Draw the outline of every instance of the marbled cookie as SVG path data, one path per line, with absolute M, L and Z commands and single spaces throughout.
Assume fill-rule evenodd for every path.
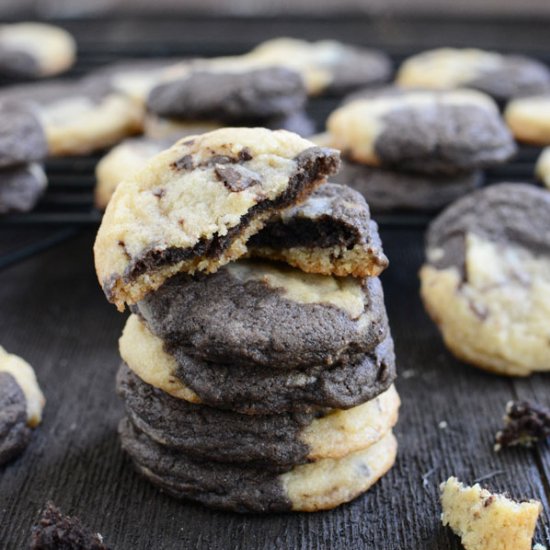
M 40 423 L 45 400 L 37 381 L 32 367 L 19 357 L 8 353 L 0 346 L 0 466 L 10 461 L 22 452 L 26 447 L 30 438 L 31 428 L 35 427 Z
M 143 108 L 136 101 L 113 89 L 105 78 L 92 81 L 51 81 L 46 83 L 19 85 L 0 89 L 0 101 L 8 99 L 16 99 L 29 101 L 35 105 L 37 114 L 46 134 L 49 154 L 55 156 L 86 154 L 114 144 L 126 137 L 140 131 L 143 123 Z
M 372 212 L 381 213 L 399 210 L 432 212 L 439 210 L 448 204 L 479 187 L 484 177 L 480 171 L 467 172 L 450 175 L 432 175 L 373 167 L 343 159 L 340 171 L 332 179 L 337 182 L 348 185 L 364 196 Z
M 396 79 L 397 85 L 405 87 L 417 87 L 441 89 L 464 87 L 476 89 L 491 95 L 501 104 L 515 97 L 538 94 L 550 90 L 550 72 L 546 65 L 529 57 L 517 55 L 507 55 L 471 48 L 458 49 L 454 48 L 439 48 L 415 55 L 405 61 L 399 69 Z
M 310 95 L 330 94 L 341 95 L 358 88 L 366 86 L 378 85 L 389 80 L 392 72 L 392 65 L 387 55 L 377 50 L 348 45 L 332 40 L 313 42 L 290 38 L 276 38 L 262 43 L 242 58 L 250 62 L 265 65 L 281 65 L 297 71 L 301 74 Z
M 24 101 L 7 100 L 0 102 L 0 169 L 42 160 L 46 157 L 48 150 L 45 134 L 37 113 L 33 107 Z
M 203 361 L 228 363 L 236 366 L 256 366 L 284 370 L 306 367 L 322 367 L 344 362 L 354 362 L 373 349 L 386 337 L 388 330 L 382 286 L 378 278 L 342 278 L 307 273 L 279 264 L 262 261 L 242 260 L 226 265 L 212 275 L 176 275 L 154 292 L 149 294 L 132 308 L 145 322 L 150 330 L 168 345 L 175 345 L 183 352 Z
M 119 343 L 120 353 L 123 360 L 142 380 L 178 398 L 247 414 L 276 414 L 286 412 L 300 412 L 325 411 L 330 408 L 343 409 L 354 407 L 374 398 L 390 387 L 395 377 L 395 358 L 391 336 L 387 335 L 372 351 L 351 362 L 291 369 L 259 366 L 240 366 L 229 363 L 214 363 L 191 357 L 176 344 L 167 344 L 150 332 L 136 316 L 130 316 Z
M 0 214 L 19 212 L 27 212 L 33 209 L 39 199 L 42 195 L 47 186 L 47 177 L 41 165 L 35 163 L 11 168 L 0 169 Z
M 123 449 L 130 455 L 138 471 L 150 481 L 172 496 L 202 503 L 211 507 L 240 512 L 316 511 L 333 508 L 355 498 L 367 490 L 383 475 L 389 470 L 395 461 L 397 444 L 393 434 L 389 432 L 375 444 L 338 459 L 322 459 L 314 463 L 297 466 L 284 473 L 278 473 L 261 468 L 227 463 L 207 462 L 201 459 L 193 459 L 181 452 L 159 444 L 135 428 L 126 419 L 121 422 L 119 429 Z
M 122 364 L 117 377 L 117 391 L 124 401 L 128 418 L 138 429 L 160 444 L 176 449 L 194 457 L 213 461 L 251 463 L 268 467 L 275 470 L 324 458 L 338 458 L 372 445 L 394 426 L 397 420 L 399 398 L 393 386 L 370 401 L 348 410 L 333 410 L 322 416 L 311 413 L 292 413 L 273 415 L 251 416 L 190 403 L 172 396 L 144 382 L 126 366 Z
M 41 23 L 19 23 L 0 25 L 0 75 L 31 78 L 51 76 L 67 70 L 73 65 L 76 57 L 76 45 L 74 39 L 67 31 L 52 25 Z
M 496 104 L 487 95 L 471 90 L 429 91 L 414 90 L 401 91 L 390 88 L 360 96 L 339 108 L 328 117 L 327 126 L 332 146 L 342 150 L 343 156 L 349 160 L 373 166 L 432 174 L 457 174 L 504 162 L 512 156 L 516 149 L 512 136 L 501 118 Z
M 515 99 L 509 102 L 504 112 L 505 119 L 515 138 L 519 141 L 541 146 L 550 145 L 550 94 L 544 95 L 526 97 Z
M 262 228 L 265 222 L 278 211 L 303 200 L 319 185 L 338 169 L 339 163 L 338 151 L 320 148 L 292 133 L 255 128 L 226 128 L 198 136 L 182 139 L 171 148 L 154 157 L 142 171 L 120 184 L 109 204 L 98 233 L 94 249 L 98 277 L 108 299 L 122 309 L 125 303 L 135 303 L 160 286 L 168 278 L 179 272 L 215 272 L 220 266 L 245 254 L 247 240 Z
M 361 195 L 344 185 L 328 183 L 321 186 L 302 204 L 282 212 L 278 219 L 268 223 L 264 229 L 252 237 L 248 244 L 251 256 L 283 261 L 305 272 L 344 277 L 350 275 L 357 277 L 377 276 L 388 266 L 388 261 L 383 252 L 377 225 L 371 218 L 369 207 Z
M 499 184 L 478 191 L 454 203 L 431 224 L 427 234 L 427 262 L 420 271 L 422 297 L 427 310 L 439 327 L 447 345 L 456 356 L 481 368 L 509 375 L 527 375 L 534 371 L 550 370 L 550 330 L 548 320 L 550 316 L 550 193 L 527 184 Z

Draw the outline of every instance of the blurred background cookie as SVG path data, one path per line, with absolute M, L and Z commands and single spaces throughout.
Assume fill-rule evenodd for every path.
M 504 112 L 505 119 L 514 136 L 518 141 L 541 146 L 550 145 L 550 94 L 546 95 L 532 96 L 515 99 L 509 102 Z
M 421 293 L 426 309 L 438 326 L 449 349 L 459 358 L 476 366 L 502 374 L 524 376 L 536 371 L 545 371 L 550 369 L 549 327 L 547 321 L 550 314 L 550 192 L 525 184 L 499 184 L 476 192 L 461 199 L 446 209 L 429 227 L 426 240 L 426 252 L 427 262 L 420 271 Z
M 66 31 L 59 27 L 43 23 L 27 23 L 0 24 L 0 75 L 5 76 L 29 78 L 47 77 L 61 73 L 69 69 L 75 61 L 76 55 L 76 43 L 72 36 Z
M 550 71 L 546 65 L 532 58 L 521 55 L 508 55 L 472 48 L 440 48 L 420 53 L 409 58 L 401 65 L 397 73 L 396 82 L 399 86 L 442 89 L 459 88 L 473 88 L 489 94 L 501 105 L 514 98 L 529 95 L 534 95 L 550 91 Z

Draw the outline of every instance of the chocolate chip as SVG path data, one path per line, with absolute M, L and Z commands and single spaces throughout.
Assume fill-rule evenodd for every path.
M 241 166 L 230 166 L 216 165 L 214 169 L 217 177 L 222 181 L 226 188 L 233 192 L 240 192 L 254 185 L 261 184 L 257 174 Z
M 178 160 L 172 163 L 171 167 L 177 170 L 192 170 L 194 167 L 193 159 L 191 155 L 187 154 Z
M 509 402 L 506 409 L 505 424 L 503 430 L 498 432 L 496 436 L 496 446 L 497 450 L 501 448 L 515 445 L 530 446 L 536 442 L 542 441 L 550 436 L 550 409 L 542 405 L 536 403 L 525 401 Z
M 239 160 L 244 162 L 247 161 L 252 160 L 253 156 L 252 156 L 248 147 L 244 147 L 239 153 Z
M 489 507 L 496 499 L 497 498 L 493 495 L 491 495 L 483 502 L 483 506 L 485 507 Z
M 163 188 L 153 191 L 153 195 L 158 198 L 160 199 L 165 196 L 166 190 Z

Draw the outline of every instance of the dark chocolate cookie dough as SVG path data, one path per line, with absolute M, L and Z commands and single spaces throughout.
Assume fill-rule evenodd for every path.
M 342 276 L 352 275 L 356 277 L 377 276 L 387 267 L 388 261 L 382 250 L 377 224 L 371 219 L 369 207 L 363 196 L 346 185 L 328 183 L 321 186 L 302 204 L 282 212 L 279 216 L 251 239 L 247 245 L 253 256 L 283 261 L 306 272 Z
M 480 186 L 483 179 L 482 173 L 477 171 L 460 174 L 439 176 L 371 167 L 364 164 L 343 160 L 340 170 L 332 179 L 340 183 L 348 185 L 363 195 L 373 212 L 387 212 L 397 210 L 426 211 L 436 211 Z
M 44 191 L 47 185 L 47 178 L 41 166 L 37 164 L 28 165 L 12 168 L 0 169 L 0 214 L 4 214 L 12 212 L 27 212 L 33 208 Z
M 44 159 L 47 154 L 47 143 L 43 128 L 33 108 L 26 102 L 14 100 L 0 100 L 0 168 L 10 167 Z
M 287 511 L 291 510 L 291 504 L 276 473 L 265 469 L 232 464 L 209 462 L 199 459 L 195 459 L 167 447 L 159 445 L 124 419 L 119 426 L 122 447 L 131 457 L 138 471 L 153 483 L 169 494 L 178 498 L 187 498 L 213 507 L 242 512 L 266 512 Z
M 148 108 L 154 113 L 162 117 L 179 118 L 190 120 L 215 120 L 228 123 L 263 120 L 293 113 L 301 109 L 306 102 L 306 90 L 300 75 L 292 70 L 280 67 L 274 67 L 241 72 L 220 72 L 194 71 L 179 80 L 161 84 L 151 90 L 147 102 Z
M 291 411 L 304 412 L 333 408 L 346 409 L 363 403 L 377 396 L 389 387 L 395 378 L 395 360 L 392 337 L 388 336 L 373 351 L 352 362 L 334 364 L 329 367 L 325 365 L 291 370 L 280 370 L 270 367 L 254 366 L 246 367 L 228 363 L 213 363 L 193 358 L 176 345 L 165 345 L 166 351 L 176 359 L 178 368 L 175 374 L 200 397 L 202 402 L 211 406 L 230 409 L 248 414 L 273 414 Z
M 124 364 L 120 367 L 117 379 L 117 391 L 124 401 L 127 414 L 131 422 L 155 441 L 186 453 L 197 458 L 204 458 L 217 462 L 241 462 L 261 464 L 275 470 L 285 466 L 307 462 L 309 447 L 299 439 L 300 431 L 315 418 L 315 414 L 293 413 L 264 416 L 251 416 L 190 403 L 184 400 L 175 398 L 144 382 Z
M 0 466 L 10 461 L 22 452 L 26 447 L 29 441 L 31 431 L 27 424 L 27 404 L 25 396 L 22 390 L 12 375 L 6 372 L 0 372 Z
M 525 248 L 537 255 L 550 255 L 550 192 L 533 186 L 525 184 L 504 183 L 485 188 L 469 195 L 453 204 L 438 217 L 429 227 L 426 240 L 428 255 L 428 261 L 438 269 L 454 266 L 462 269 L 464 262 L 466 233 L 472 233 L 489 240 L 504 244 L 508 243 Z M 434 255 L 433 250 L 439 251 Z
M 235 367 L 264 368 L 266 372 L 283 371 L 298 368 L 322 368 L 335 364 L 360 363 L 363 355 L 373 350 L 384 338 L 388 332 L 382 287 L 378 278 L 368 278 L 363 281 L 304 274 L 281 265 L 247 261 L 229 265 L 208 276 L 177 275 L 166 282 L 161 288 L 145 297 L 134 309 L 146 322 L 150 330 L 164 341 L 169 348 L 189 357 L 185 360 L 190 366 L 202 361 L 219 362 Z M 302 293 L 315 292 L 313 302 L 307 303 Z M 323 284 L 330 284 L 331 302 L 323 290 Z

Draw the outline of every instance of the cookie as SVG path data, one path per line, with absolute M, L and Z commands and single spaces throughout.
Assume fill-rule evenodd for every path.
M 156 140 L 144 138 L 132 138 L 124 141 L 110 150 L 98 163 L 95 170 L 96 180 L 94 195 L 94 203 L 97 208 L 104 210 L 116 188 L 121 181 L 132 174 L 140 171 L 152 157 L 172 145 L 172 140 Z
M 372 212 L 381 213 L 396 211 L 416 211 L 431 212 L 439 210 L 448 204 L 479 187 L 484 179 L 480 171 L 468 172 L 450 175 L 432 175 L 373 167 L 343 159 L 340 170 L 332 179 L 337 182 L 348 185 L 361 194 L 366 200 Z
M 174 397 L 144 382 L 126 366 L 122 364 L 117 377 L 117 391 L 124 401 L 127 415 L 132 424 L 158 443 L 178 450 L 196 458 L 202 458 L 211 461 L 251 463 L 276 470 L 324 458 L 338 458 L 372 445 L 391 429 L 397 420 L 399 398 L 393 386 L 369 402 L 345 411 L 334 410 L 320 417 L 311 413 L 291 413 L 275 415 L 253 416 L 215 409 L 207 406 L 194 404 Z
M 24 102 L 13 100 L 0 101 L 0 169 L 43 160 L 48 153 L 46 138 L 41 124 L 36 113 L 30 105 Z
M 544 185 L 550 189 L 550 147 L 544 148 L 538 159 L 536 165 L 535 169 L 535 173 L 536 177 L 544 183 Z
M 76 44 L 72 36 L 66 31 L 57 26 L 41 23 L 0 24 L 0 74 L 11 77 L 35 78 L 55 75 L 65 71 L 73 65 L 76 58 Z
M 516 146 L 510 133 L 499 114 L 497 106 L 487 95 L 471 90 L 431 91 L 400 91 L 389 89 L 373 93 L 345 104 L 330 115 L 326 123 L 332 146 L 342 150 L 344 156 L 349 160 L 373 166 L 431 174 L 456 174 L 505 162 L 516 152 Z
M 262 43 L 244 57 L 250 62 L 260 63 L 266 65 L 281 65 L 292 69 L 300 73 L 306 85 L 309 95 L 331 94 L 336 95 L 342 95 L 360 87 L 377 85 L 389 81 L 392 71 L 391 61 L 387 55 L 377 50 L 347 45 L 336 41 L 328 40 L 313 42 L 290 38 L 276 38 Z
M 148 295 L 131 309 L 145 321 L 150 331 L 169 345 L 175 345 L 183 352 L 203 361 L 229 363 L 235 366 L 257 366 L 285 370 L 306 367 L 323 367 L 338 363 L 355 362 L 378 345 L 388 332 L 382 287 L 378 278 L 357 279 L 308 274 L 286 266 L 259 261 L 243 260 L 226 265 L 212 275 L 193 276 L 182 274 L 174 276 L 156 291 Z
M 179 272 L 215 272 L 220 266 L 245 254 L 247 240 L 260 229 L 266 221 L 278 211 L 301 201 L 338 169 L 339 156 L 336 150 L 316 147 L 310 142 L 292 133 L 255 128 L 225 128 L 198 136 L 182 139 L 171 148 L 154 157 L 142 171 L 120 184 L 108 206 L 94 246 L 97 276 L 108 299 L 122 309 L 125 303 L 133 304 L 158 287 L 168 278 Z
M 509 102 L 504 112 L 505 119 L 515 138 L 522 142 L 541 146 L 550 145 L 550 94 L 515 99 Z
M 144 136 L 149 139 L 153 140 L 160 139 L 160 140 L 171 139 L 174 141 L 183 137 L 197 135 L 216 130 L 223 127 L 223 124 L 212 121 L 190 121 L 160 117 L 154 113 L 146 112 L 144 119 Z
M 354 362 L 339 363 L 328 366 L 287 369 L 259 366 L 240 366 L 229 363 L 214 363 L 194 358 L 184 352 L 180 346 L 167 344 L 153 334 L 134 316 L 130 316 L 119 343 L 120 353 L 123 360 L 142 380 L 176 397 L 222 409 L 226 409 L 247 414 L 276 414 L 286 412 L 309 412 L 329 409 L 347 409 L 369 401 L 390 387 L 395 377 L 395 358 L 391 336 L 387 335 L 373 350 Z
M 39 387 L 32 367 L 22 359 L 14 355 L 9 354 L 0 346 L 0 466 L 10 461 L 22 452 L 29 442 L 31 429 L 37 426 L 41 421 L 42 412 L 45 401 L 44 397 Z
M 55 156 L 86 154 L 114 144 L 126 137 L 140 131 L 143 123 L 143 107 L 130 98 L 112 89 L 106 81 L 98 79 L 94 83 L 81 81 L 51 81 L 46 83 L 11 86 L 0 90 L 0 100 L 13 99 L 25 100 L 34 104 L 46 135 L 49 154 Z
M 450 478 L 440 486 L 442 510 L 441 520 L 444 526 L 448 526 L 460 537 L 465 550 L 531 550 L 533 538 L 538 518 L 542 510 L 542 506 L 540 502 L 533 500 L 515 501 L 501 494 L 492 493 L 477 484 L 473 486 L 465 486 L 454 477 Z
M 454 203 L 431 224 L 427 234 L 427 262 L 420 271 L 422 297 L 427 310 L 439 327 L 449 349 L 459 358 L 481 368 L 508 375 L 527 375 L 534 371 L 544 371 L 550 368 L 549 330 L 547 320 L 550 315 L 550 193 L 527 184 L 499 184 L 480 190 Z
M 0 169 L 0 214 L 19 212 L 27 212 L 33 209 L 39 199 L 42 195 L 47 186 L 47 177 L 41 165 L 35 163 L 13 168 Z
M 265 68 L 240 71 L 214 72 L 194 70 L 180 79 L 162 83 L 152 89 L 147 100 L 147 107 L 153 113 L 161 117 L 180 119 L 194 121 L 215 121 L 227 124 L 237 124 L 245 126 L 258 125 L 262 121 L 296 112 L 304 107 L 306 100 L 306 90 L 299 74 L 283 67 Z
M 79 518 L 74 517 L 64 516 L 60 510 L 52 502 L 48 502 L 45 507 L 37 524 L 32 527 L 30 549 L 35 550 L 109 550 L 109 548 L 104 542 L 102 535 L 91 531 L 87 527 L 83 526 Z
M 321 186 L 302 204 L 284 211 L 278 218 L 267 224 L 265 228 L 251 238 L 248 247 L 252 256 L 285 262 L 305 272 L 344 277 L 350 275 L 357 277 L 378 276 L 388 266 L 388 261 L 383 252 L 376 223 L 371 220 L 369 207 L 361 195 L 346 186 L 330 183 Z
M 265 469 L 227 463 L 219 463 L 193 459 L 183 453 L 157 443 L 131 425 L 127 420 L 122 420 L 119 429 L 123 449 L 131 456 L 137 470 L 146 478 L 174 497 L 187 499 L 202 503 L 211 507 L 240 512 L 314 511 L 333 508 L 358 496 L 370 488 L 394 464 L 397 445 L 394 437 L 390 432 L 379 441 L 366 449 L 357 451 L 339 459 L 323 459 L 314 463 L 297 466 L 286 472 L 280 474 Z
M 415 55 L 405 61 L 399 69 L 396 79 L 397 85 L 405 87 L 419 87 L 441 89 L 464 87 L 476 89 L 490 95 L 500 103 L 504 103 L 515 97 L 539 94 L 550 90 L 550 72 L 546 65 L 529 57 L 517 55 L 503 55 L 499 53 L 470 48 L 459 49 L 451 48 L 439 48 Z

